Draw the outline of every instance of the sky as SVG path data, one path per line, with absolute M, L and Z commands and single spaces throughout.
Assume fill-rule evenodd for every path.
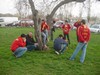
M 0 13 L 4 13 L 2 14 L 8 13 L 15 14 L 16 12 L 15 5 L 14 4 L 14 0 L 0 0 Z
M 2 14 L 9 13 L 14 14 L 18 11 L 15 9 L 15 2 L 14 1 L 16 0 L 0 0 L 0 13 L 4 13 Z M 98 15 L 100 18 L 100 2 L 97 2 L 96 4 L 95 2 L 91 8 L 92 10 L 91 9 L 92 14 L 90 15 Z M 73 9 L 72 13 L 76 16 L 79 14 L 78 9 L 79 11 L 79 6 L 78 5 Z M 86 11 L 85 10 L 83 16 L 87 15 L 86 14 Z M 40 0 L 35 0 L 38 1 L 42 1 Z

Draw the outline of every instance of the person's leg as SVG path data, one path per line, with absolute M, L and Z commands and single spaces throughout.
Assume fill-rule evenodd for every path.
M 27 50 L 27 48 L 25 47 L 19 47 L 19 49 L 18 47 L 14 53 L 15 56 L 17 57 L 21 57 Z
M 68 40 L 68 44 L 70 44 L 70 41 L 69 34 L 66 34 Z
M 41 34 L 42 34 L 42 39 L 43 45 L 46 45 L 46 35 L 43 31 Z
M 28 45 L 27 48 L 28 51 L 31 51 L 36 48 L 35 45 Z
M 66 39 L 66 34 L 63 34 L 65 39 Z
M 67 44 L 62 44 L 62 47 L 60 52 L 61 54 L 64 53 L 65 49 L 66 51 Z
M 86 53 L 87 44 L 85 43 L 83 47 L 82 48 L 82 54 L 80 58 L 80 62 L 83 63 L 85 59 Z
M 51 40 L 53 40 L 53 31 L 51 29 Z
M 74 60 L 74 59 L 79 51 L 83 46 L 85 44 L 81 43 L 78 43 L 78 44 L 75 50 L 70 58 L 70 60 Z

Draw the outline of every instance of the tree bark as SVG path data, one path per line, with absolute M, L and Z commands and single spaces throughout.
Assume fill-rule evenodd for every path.
M 37 41 L 39 45 L 39 49 L 42 50 L 42 41 L 41 36 L 40 25 L 39 27 L 40 24 L 38 20 L 38 12 L 35 8 L 34 3 L 32 0 L 29 0 L 29 3 L 31 7 L 31 9 L 33 16 L 32 15 L 34 23 L 35 34 Z

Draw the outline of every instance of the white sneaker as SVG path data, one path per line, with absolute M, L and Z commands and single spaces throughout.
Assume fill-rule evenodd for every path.
M 55 51 L 56 54 L 59 55 L 59 52 Z

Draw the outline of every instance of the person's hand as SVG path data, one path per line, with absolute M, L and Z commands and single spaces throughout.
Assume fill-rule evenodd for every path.
M 23 38 L 24 42 L 26 42 L 26 38 Z
M 37 43 L 33 44 L 36 46 L 39 44 Z
M 88 43 L 86 41 L 83 43 Z

